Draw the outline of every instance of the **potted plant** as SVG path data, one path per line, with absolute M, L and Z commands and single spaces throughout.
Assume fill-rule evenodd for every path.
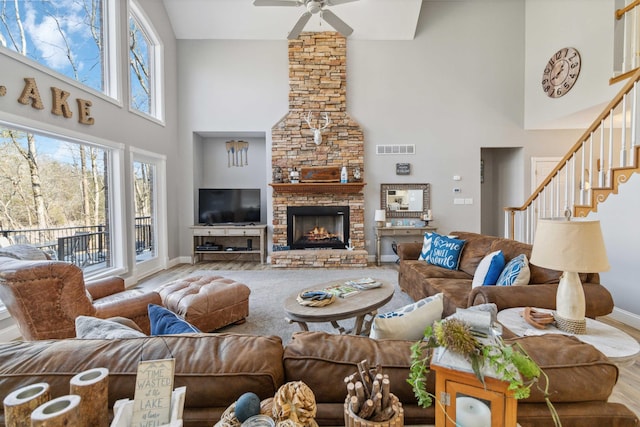
M 480 382 L 484 384 L 483 367 L 491 367 L 499 376 L 501 380 L 509 383 L 508 390 L 512 391 L 515 399 L 523 399 L 529 397 L 531 388 L 534 384 L 538 384 L 541 376 L 546 380 L 543 392 L 553 420 L 556 426 L 562 426 L 558 415 L 550 400 L 548 390 L 548 377 L 519 344 L 506 344 L 500 336 L 493 335 L 481 338 L 464 320 L 457 318 L 448 318 L 436 322 L 425 329 L 424 339 L 412 345 L 410 374 L 407 382 L 411 385 L 420 406 L 429 407 L 433 402 L 433 395 L 426 390 L 426 381 L 430 371 L 430 365 L 434 349 L 441 347 L 447 350 L 460 354 L 469 362 L 474 373 Z

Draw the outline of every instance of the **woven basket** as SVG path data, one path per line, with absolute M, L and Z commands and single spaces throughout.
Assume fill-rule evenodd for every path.
M 307 300 L 303 298 L 302 299 L 302 294 L 298 294 L 297 299 L 297 301 L 300 305 L 314 307 L 322 307 L 330 304 L 334 302 L 337 296 L 333 295 L 332 294 L 330 299 L 316 300 Z
M 392 404 L 395 410 L 395 415 L 387 421 L 374 421 L 361 418 L 354 414 L 346 399 L 344 405 L 344 413 L 345 427 L 404 427 L 404 412 L 401 404 L 396 396 L 392 394 L 390 394 L 393 403 Z

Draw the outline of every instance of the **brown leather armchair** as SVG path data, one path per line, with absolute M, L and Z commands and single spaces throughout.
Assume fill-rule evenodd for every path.
M 147 309 L 149 303 L 161 305 L 161 299 L 158 293 L 135 290 L 125 290 L 124 280 L 118 276 L 85 283 L 82 270 L 75 265 L 63 262 L 47 260 L 43 261 L 23 260 L 0 256 L 0 297 L 20 329 L 23 339 L 33 340 L 69 338 L 76 336 L 75 325 L 75 318 L 81 315 L 105 318 L 120 316 L 133 320 L 145 333 L 150 334 L 150 325 Z

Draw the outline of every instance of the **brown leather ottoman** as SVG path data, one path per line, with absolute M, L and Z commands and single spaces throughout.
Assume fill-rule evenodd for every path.
M 230 324 L 244 321 L 249 313 L 248 301 L 250 290 L 246 285 L 221 276 L 207 275 L 200 275 L 178 280 L 164 285 L 157 290 L 161 297 L 164 306 L 195 326 L 203 332 L 208 332 L 219 329 Z

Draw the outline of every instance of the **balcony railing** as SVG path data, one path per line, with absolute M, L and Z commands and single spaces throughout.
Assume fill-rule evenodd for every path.
M 43 229 L 0 230 L 0 235 L 6 238 L 13 244 L 27 244 L 40 248 L 52 259 L 70 262 L 82 268 L 102 263 L 109 263 L 109 255 L 108 230 L 105 225 L 96 225 L 94 226 L 60 227 Z M 151 216 L 135 217 L 135 249 L 137 254 L 153 250 L 153 238 Z

